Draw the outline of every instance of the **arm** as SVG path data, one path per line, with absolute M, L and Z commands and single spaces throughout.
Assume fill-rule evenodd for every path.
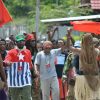
M 4 82 L 3 87 L 5 90 L 8 90 L 7 79 L 6 80 L 6 75 L 3 69 L 3 62 L 0 54 L 0 75 L 3 82 Z
M 12 62 L 11 61 L 13 56 L 10 51 L 9 51 L 6 56 L 4 61 L 3 61 L 6 68 L 7 65 L 7 67 L 12 65 Z
M 5 73 L 3 69 L 3 62 L 0 54 L 0 73 L 2 81 L 7 82 Z
M 41 55 L 38 53 L 37 53 L 34 63 L 34 69 L 35 73 L 39 76 L 39 70 L 41 59 L 40 60 Z
M 81 49 L 82 48 L 77 48 L 70 46 L 69 49 L 70 50 L 76 54 L 78 54 L 79 56 Z
M 73 37 L 71 35 L 70 39 L 73 45 L 74 45 L 75 41 Z
M 66 30 L 68 31 L 67 38 L 67 48 L 73 52 L 77 54 L 80 54 L 81 48 L 76 48 L 72 46 L 70 46 L 70 41 L 72 38 L 71 34 L 72 30 L 73 29 L 68 29 L 70 30 Z
M 37 53 L 34 64 L 34 70 L 37 75 L 37 77 L 35 79 L 35 85 L 36 91 L 39 83 L 39 72 L 38 68 L 40 67 L 39 64 L 41 61 L 39 60 L 39 56 L 40 57 L 38 53 Z
M 38 64 L 34 64 L 34 70 L 37 75 L 39 74 L 39 68 L 38 70 L 39 66 Z
M 38 73 L 37 66 L 35 65 L 31 68 L 31 72 L 33 79 L 38 77 L 39 75 L 39 71 Z
M 31 60 L 32 56 L 30 50 L 28 54 L 29 54 L 29 56 L 30 59 L 29 60 L 30 68 L 33 79 L 37 77 L 38 76 L 35 68 L 32 62 L 32 58 Z
M 100 50 L 96 48 L 95 49 L 97 57 L 97 59 L 100 63 Z

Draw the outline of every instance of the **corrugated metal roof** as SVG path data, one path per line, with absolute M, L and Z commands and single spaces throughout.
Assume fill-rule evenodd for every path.
M 91 15 L 89 16 L 82 16 L 74 17 L 62 18 L 50 19 L 45 19 L 40 21 L 44 23 L 57 22 L 63 22 L 68 21 L 81 20 L 91 19 L 95 19 L 100 18 L 100 15 Z
M 100 0 L 91 0 L 91 8 L 94 9 L 100 9 Z

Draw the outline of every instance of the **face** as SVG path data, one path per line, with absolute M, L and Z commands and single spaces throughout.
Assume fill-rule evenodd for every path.
M 4 41 L 0 41 L 0 50 L 2 50 L 2 51 L 6 49 L 6 42 Z
M 6 45 L 6 49 L 9 50 L 13 49 L 14 47 L 14 43 L 11 42 L 13 41 L 9 42 L 9 44 L 7 41 Z
M 38 51 L 42 51 L 43 48 L 41 43 L 37 43 L 37 49 Z
M 44 52 L 47 54 L 49 54 L 52 48 L 52 45 L 51 44 L 47 44 L 43 46 Z
M 23 40 L 21 41 L 17 41 L 16 44 L 19 49 L 23 49 L 23 48 L 25 45 L 25 41 Z
M 55 42 L 53 42 L 53 49 L 56 49 L 57 47 L 57 43 Z
M 34 46 L 35 48 L 36 42 L 35 40 L 31 40 L 30 43 L 30 44 L 33 48 Z
M 58 40 L 58 47 L 61 48 L 64 46 L 64 42 L 62 40 Z

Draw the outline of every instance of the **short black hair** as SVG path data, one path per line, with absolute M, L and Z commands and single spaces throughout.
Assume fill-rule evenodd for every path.
M 53 43 L 58 43 L 58 41 L 53 39 L 53 40 L 50 41 Z
M 60 41 L 61 40 L 64 44 L 65 46 L 65 40 L 63 39 L 58 39 L 57 44 L 59 40 Z
M 1 41 L 5 42 L 6 45 L 6 40 L 2 38 L 0 40 Z

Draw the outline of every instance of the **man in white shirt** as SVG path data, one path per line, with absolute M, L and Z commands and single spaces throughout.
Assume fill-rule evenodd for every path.
M 52 48 L 52 43 L 49 41 L 45 41 L 43 44 L 43 51 L 42 51 L 38 53 L 37 54 L 34 65 L 35 69 L 36 67 L 36 72 L 38 67 L 39 68 L 41 87 L 42 92 L 43 100 L 49 100 L 50 94 L 50 90 L 52 94 L 52 100 L 59 100 L 59 85 L 57 77 L 57 75 L 55 67 L 55 58 L 58 53 L 61 52 L 61 49 L 55 49 L 51 50 Z

